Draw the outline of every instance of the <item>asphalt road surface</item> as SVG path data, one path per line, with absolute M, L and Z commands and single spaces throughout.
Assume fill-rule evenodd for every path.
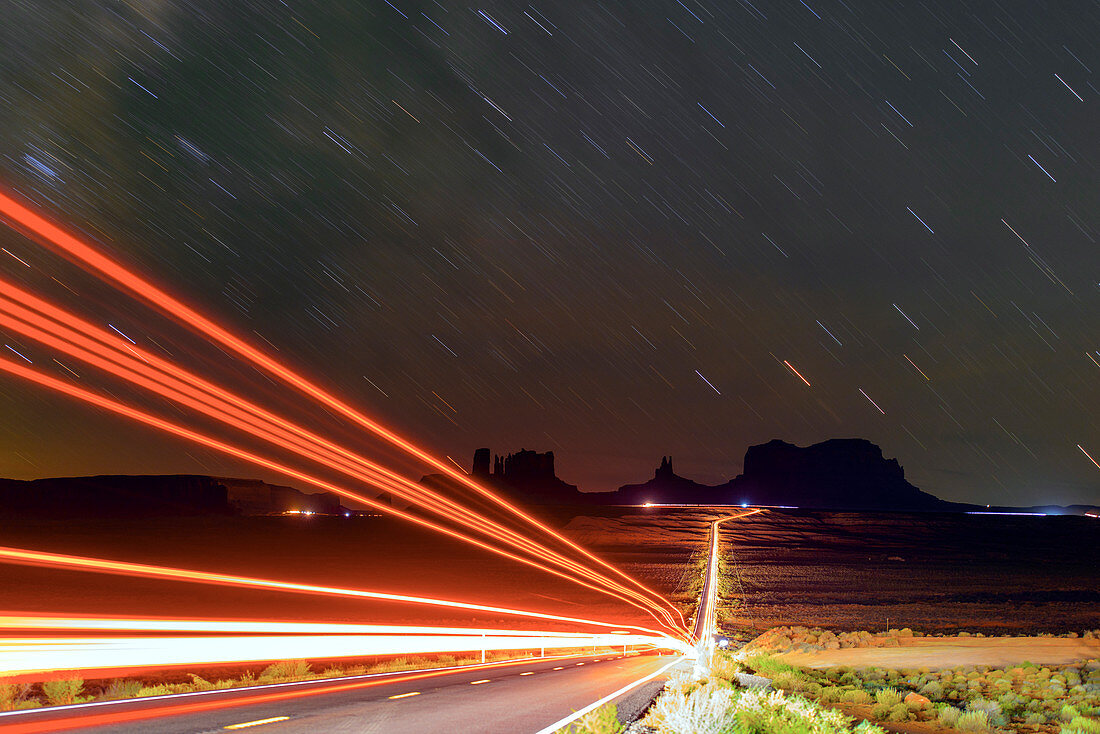
M 677 656 L 651 654 L 628 657 L 594 657 L 513 663 L 474 670 L 460 670 L 420 677 L 414 672 L 299 685 L 294 684 L 157 699 L 134 700 L 0 716 L 0 732 L 72 731 L 90 734 L 195 734 L 238 730 L 236 725 L 273 720 L 240 729 L 268 734 L 311 733 L 388 734 L 447 732 L 477 732 L 487 734 L 532 734 L 675 661 Z M 663 683 L 663 675 L 614 700 L 622 711 L 643 709 Z M 160 714 L 150 719 L 151 708 L 159 708 Z M 129 721 L 118 721 L 126 716 L 141 716 Z M 165 706 L 175 707 L 166 716 Z

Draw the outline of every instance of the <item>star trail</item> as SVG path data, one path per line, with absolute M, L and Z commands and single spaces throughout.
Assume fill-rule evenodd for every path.
M 1084 0 L 1053 6 L 960 2 L 705 2 L 690 0 L 532 4 L 167 2 L 18 4 L 6 10 L 0 40 L 0 187 L 226 324 L 437 454 L 465 463 L 477 446 L 555 451 L 559 476 L 590 491 L 646 479 L 660 455 L 674 454 L 680 474 L 714 484 L 738 474 L 746 446 L 778 438 L 804 445 L 833 437 L 867 437 L 900 461 L 912 483 L 945 499 L 1000 504 L 1097 502 L 1100 497 L 1100 347 L 1096 69 L 1100 8 Z M 258 470 L 202 448 L 187 447 L 4 378 L 0 383 L 0 475 L 15 478 L 103 473 L 199 473 L 256 477 Z M 142 352 L 189 361 L 183 341 L 24 236 L 3 229 L 0 275 L 81 314 Z M 7 359 L 71 377 L 82 367 L 55 359 L 16 330 L 0 332 Z M 225 354 L 225 380 L 264 380 Z

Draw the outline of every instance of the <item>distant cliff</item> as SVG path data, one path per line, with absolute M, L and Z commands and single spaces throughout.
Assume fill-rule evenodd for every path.
M 490 448 L 480 448 L 475 451 L 471 471 L 472 478 L 518 501 L 533 504 L 576 504 L 585 502 L 587 495 L 579 491 L 576 486 L 563 481 L 556 476 L 553 451 L 541 452 L 523 449 L 513 454 L 491 456 Z M 422 477 L 421 482 L 439 489 L 456 489 L 454 481 L 444 475 L 433 474 Z M 490 471 L 490 460 L 492 456 L 492 467 Z
M 307 494 L 293 488 L 268 484 L 260 480 L 210 477 L 203 475 L 101 475 L 97 476 L 52 478 L 25 481 L 0 478 L 0 513 L 11 515 L 89 516 L 224 515 L 257 515 L 276 514 L 292 510 L 336 515 L 342 510 L 338 497 L 330 493 Z
M 749 447 L 745 455 L 743 473 L 717 489 L 728 492 L 734 503 L 773 504 L 820 508 L 924 510 L 949 509 L 953 505 L 915 487 L 905 480 L 903 469 L 895 459 L 885 459 L 879 446 L 863 439 L 834 439 L 802 448 L 779 440 Z
M 823 509 L 946 510 L 956 507 L 916 488 L 905 480 L 903 470 L 895 459 L 884 459 L 880 447 L 863 439 L 834 439 L 802 448 L 779 440 L 749 447 L 745 456 L 743 473 L 727 482 L 716 486 L 703 485 L 677 475 L 673 471 L 671 457 L 663 458 L 653 479 L 641 484 L 624 485 L 618 491 L 592 494 L 592 502 L 630 504 L 658 503 L 667 504 L 732 504 L 777 505 Z

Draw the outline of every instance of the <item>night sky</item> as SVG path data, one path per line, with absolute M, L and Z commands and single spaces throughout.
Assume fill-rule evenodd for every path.
M 183 2 L 7 3 L 0 28 L 0 182 L 178 293 L 432 449 L 467 466 L 474 448 L 554 450 L 560 477 L 593 491 L 647 479 L 662 454 L 674 454 L 677 472 L 705 483 L 737 475 L 746 446 L 778 437 L 802 445 L 834 437 L 866 437 L 902 463 L 911 482 L 946 499 L 1008 504 L 1100 502 L 1100 430 L 1100 178 L 1097 174 L 1100 8 L 1095 2 L 649 1 L 521 4 Z M 23 478 L 90 473 L 263 473 L 123 424 L 6 377 L 0 383 L 0 475 Z M 0 268 L 145 343 L 159 337 L 145 309 L 88 297 L 59 258 L 5 230 Z M 46 353 L 8 335 L 2 342 L 38 364 Z

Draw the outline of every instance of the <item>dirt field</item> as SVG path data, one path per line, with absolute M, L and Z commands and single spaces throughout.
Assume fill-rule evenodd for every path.
M 968 631 L 1002 635 L 1069 632 L 1100 628 L 1100 521 L 1084 517 L 1018 517 L 945 514 L 847 513 L 772 510 L 724 525 L 723 538 L 736 592 L 743 602 L 732 623 L 756 631 L 787 624 L 819 626 L 839 631 L 909 627 L 926 633 Z
M 953 638 L 898 638 L 899 647 L 879 648 L 856 648 L 816 651 L 794 651 L 774 656 L 779 660 L 800 667 L 820 669 L 843 666 L 854 667 L 874 667 L 882 669 L 913 669 L 924 668 L 935 670 L 960 666 L 973 666 L 984 665 L 996 668 L 1006 668 L 1026 662 L 1042 665 L 1063 665 L 1100 657 L 1100 641 L 1091 639 L 1046 638 Z

